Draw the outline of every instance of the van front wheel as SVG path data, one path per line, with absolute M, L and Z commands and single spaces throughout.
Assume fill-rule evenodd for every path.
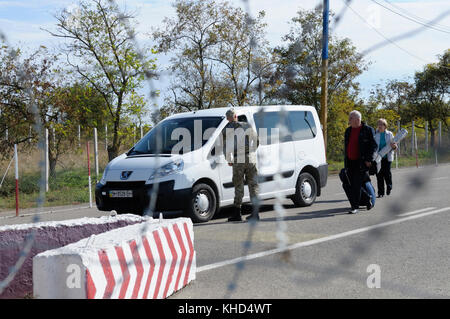
M 299 175 L 296 186 L 296 193 L 291 198 L 293 202 L 296 207 L 304 207 L 309 206 L 313 204 L 316 198 L 317 194 L 317 184 L 315 179 L 310 173 L 304 172 Z
M 206 184 L 201 183 L 194 186 L 193 189 L 190 202 L 189 207 L 186 212 L 187 214 L 192 220 L 194 222 L 200 223 L 209 221 L 214 215 L 216 211 L 217 205 L 217 200 L 216 195 L 214 191 L 210 186 Z

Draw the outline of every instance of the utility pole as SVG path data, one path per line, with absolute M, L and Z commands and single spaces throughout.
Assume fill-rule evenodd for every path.
M 322 63 L 321 86 L 321 101 L 320 118 L 324 137 L 325 151 L 327 148 L 327 110 L 328 88 L 328 35 L 329 13 L 329 0 L 323 0 L 323 26 L 322 49 Z

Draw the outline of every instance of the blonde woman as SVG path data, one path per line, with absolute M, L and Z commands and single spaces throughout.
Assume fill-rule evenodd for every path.
M 382 149 L 387 145 L 391 145 L 392 150 L 382 158 L 380 171 L 376 174 L 377 180 L 378 194 L 378 198 L 384 197 L 385 192 L 385 182 L 386 184 L 386 194 L 390 195 L 392 188 L 392 183 L 391 164 L 394 158 L 394 151 L 397 147 L 397 144 L 393 142 L 394 136 L 392 132 L 387 129 L 388 125 L 386 119 L 380 118 L 377 122 L 377 129 L 375 135 L 375 140 L 378 146 L 378 152 Z

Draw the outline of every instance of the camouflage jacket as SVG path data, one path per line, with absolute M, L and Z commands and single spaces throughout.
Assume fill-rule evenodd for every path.
M 222 132 L 222 139 L 223 153 L 228 163 L 256 163 L 256 151 L 259 145 L 259 139 L 257 134 L 251 125 L 245 122 L 231 122 L 226 125 Z

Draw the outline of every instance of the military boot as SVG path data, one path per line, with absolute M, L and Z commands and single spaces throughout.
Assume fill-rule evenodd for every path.
M 229 222 L 238 221 L 242 221 L 241 207 L 235 206 L 233 208 L 233 215 L 228 220 Z

